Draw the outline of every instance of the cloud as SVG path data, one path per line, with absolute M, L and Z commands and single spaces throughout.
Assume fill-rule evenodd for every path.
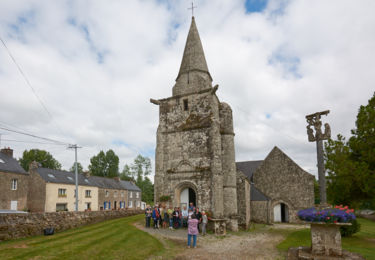
M 0 123 L 15 126 L 25 131 L 83 146 L 79 151 L 79 159 L 86 169 L 90 159 L 101 150 L 113 149 L 120 158 L 120 169 L 140 152 L 153 159 L 158 121 L 158 108 L 149 103 L 149 98 L 162 98 L 171 96 L 175 78 L 177 75 L 190 22 L 189 3 L 181 1 L 73 1 L 46 2 L 38 0 L 1 2 L 0 15 L 0 29 L 1 35 L 53 117 L 48 116 L 23 79 L 4 48 L 0 48 Z M 307 142 L 305 115 L 330 108 L 331 112 L 324 120 L 330 123 L 333 135 L 340 133 L 348 136 L 354 123 L 359 105 L 365 104 L 373 93 L 374 72 L 375 18 L 372 13 L 375 3 L 369 0 L 356 5 L 349 1 L 222 1 L 202 1 L 196 3 L 195 15 L 210 72 L 216 84 L 221 85 L 217 93 L 221 101 L 227 102 L 233 109 L 237 160 L 263 159 L 276 144 L 307 171 L 316 173 L 315 144 Z M 61 146 L 2 141 L 2 145 L 14 147 L 16 156 L 20 157 L 24 149 L 39 148 L 48 149 L 68 169 L 73 163 L 74 153 Z M 8 134 L 6 139 L 32 140 L 15 134 Z

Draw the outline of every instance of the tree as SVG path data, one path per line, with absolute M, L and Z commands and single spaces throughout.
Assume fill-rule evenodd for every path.
M 148 157 L 144 157 L 141 155 L 139 155 L 135 158 L 133 163 L 129 165 L 125 164 L 124 168 L 120 176 L 121 179 L 129 181 L 134 181 L 138 187 L 142 190 L 142 200 L 148 203 L 152 203 L 154 195 L 154 186 L 151 181 L 148 177 L 151 173 L 152 170 L 151 165 L 151 161 Z
M 130 168 L 126 163 L 123 170 L 120 174 L 120 179 L 127 181 L 131 181 L 135 182 L 135 177 L 134 179 L 133 173 L 130 169 Z
M 130 166 L 132 174 L 135 175 L 137 183 L 143 181 L 143 177 L 150 175 L 151 171 L 151 162 L 149 158 L 147 157 L 143 157 L 142 155 L 138 155 L 134 160 L 134 163 Z
M 113 150 L 109 150 L 105 153 L 102 151 L 99 152 L 98 155 L 94 156 L 90 159 L 90 162 L 89 169 L 92 175 L 99 176 L 110 177 L 114 177 L 118 176 L 119 162 L 119 157 L 115 154 Z
M 356 121 L 356 128 L 351 131 L 352 135 L 347 142 L 343 135 L 338 135 L 336 140 L 329 140 L 325 146 L 325 151 L 326 167 L 328 174 L 328 181 L 327 194 L 331 202 L 335 204 L 346 204 L 355 207 L 375 208 L 375 116 L 375 92 L 373 96 L 369 101 L 368 105 L 360 107 Z
M 24 151 L 22 156 L 19 161 L 22 167 L 27 171 L 29 170 L 29 166 L 31 162 L 35 161 L 41 164 L 42 167 L 52 169 L 60 170 L 61 168 L 61 164 L 48 152 L 44 150 L 34 149 L 30 149 L 32 150 L 26 150 Z
M 83 173 L 83 165 L 82 167 L 81 163 L 77 162 L 78 173 Z M 71 172 L 75 172 L 75 162 L 70 169 L 69 171 Z

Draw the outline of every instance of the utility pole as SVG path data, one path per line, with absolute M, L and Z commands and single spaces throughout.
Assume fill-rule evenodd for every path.
M 331 132 L 329 124 L 327 123 L 324 124 L 325 129 L 324 130 L 324 134 L 321 129 L 322 125 L 321 118 L 322 115 L 327 115 L 331 111 L 328 110 L 320 112 L 313 113 L 315 114 L 306 115 L 306 119 L 308 124 L 307 129 L 307 133 L 309 142 L 316 142 L 317 152 L 317 157 L 318 175 L 319 179 L 320 197 L 320 205 L 324 207 L 327 205 L 326 188 L 325 169 L 324 165 L 323 150 L 323 140 L 328 140 L 331 136 Z M 311 127 L 313 126 L 315 131 L 315 136 L 313 130 Z
M 76 199 L 75 206 L 75 211 L 78 211 L 78 200 L 79 202 L 78 193 L 78 170 L 77 153 L 77 149 L 82 147 L 77 146 L 77 144 L 73 144 L 75 145 L 69 145 L 69 147 L 67 148 L 75 149 L 75 187 L 76 185 L 75 194 Z

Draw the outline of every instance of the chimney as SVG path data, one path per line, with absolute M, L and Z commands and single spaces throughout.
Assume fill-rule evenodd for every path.
M 112 179 L 115 179 L 118 183 L 120 181 L 120 177 L 115 177 Z
M 38 167 L 39 169 L 39 163 L 35 161 L 34 161 L 30 163 L 29 166 L 29 171 L 32 171 L 37 169 Z
M 83 175 L 88 178 L 88 177 L 92 176 L 91 175 L 89 171 L 85 171 L 84 170 Z
M 13 150 L 12 149 L 8 147 L 9 148 L 5 148 L 1 149 L 1 151 L 2 153 L 7 155 L 13 158 Z

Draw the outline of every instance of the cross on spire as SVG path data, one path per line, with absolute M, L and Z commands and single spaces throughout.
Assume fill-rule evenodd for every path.
M 194 8 L 198 8 L 197 7 L 196 5 L 195 7 L 192 1 L 191 6 L 192 7 L 188 8 L 188 10 L 192 10 L 192 17 L 194 17 Z

